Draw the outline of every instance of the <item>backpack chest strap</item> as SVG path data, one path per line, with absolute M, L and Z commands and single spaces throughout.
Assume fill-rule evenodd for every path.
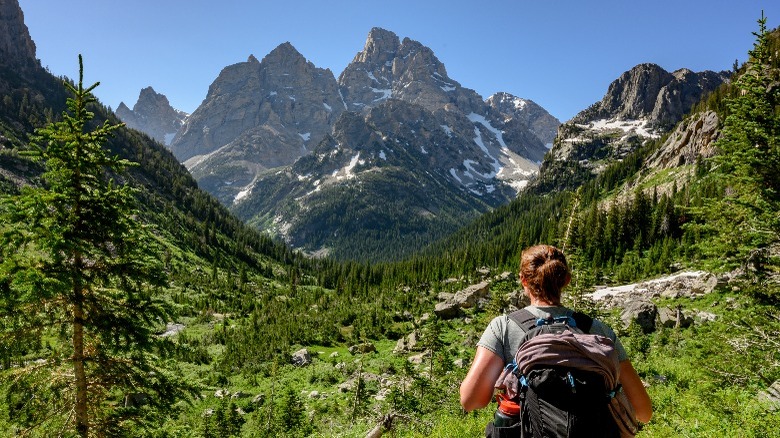
M 540 319 L 528 310 L 523 308 L 509 314 L 508 317 L 510 319 L 520 326 L 526 333 L 540 324 L 536 322 Z M 575 323 L 576 327 L 580 329 L 584 333 L 589 333 L 594 319 L 583 313 L 577 312 L 573 312 L 571 316 Z

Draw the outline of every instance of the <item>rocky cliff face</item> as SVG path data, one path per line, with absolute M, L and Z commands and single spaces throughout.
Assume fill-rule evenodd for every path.
M 459 149 L 461 156 L 455 155 L 451 158 L 462 162 L 444 169 L 452 169 L 451 178 L 460 185 L 467 187 L 474 181 L 479 180 L 489 184 L 509 184 L 517 190 L 527 182 L 531 175 L 527 174 L 529 163 L 540 161 L 546 152 L 543 142 L 532 133 L 528 124 L 516 113 L 500 113 L 495 111 L 473 90 L 464 87 L 448 76 L 445 66 L 437 59 L 432 50 L 408 38 L 401 40 L 392 32 L 377 27 L 370 31 L 363 50 L 358 53 L 339 77 L 339 87 L 348 109 L 366 114 L 393 99 L 419 106 L 424 110 L 433 113 L 449 137 L 468 139 L 469 147 Z M 485 167 L 480 171 L 469 171 L 471 161 Z M 473 161 L 469 151 L 475 149 L 480 159 Z M 498 156 L 512 156 L 512 159 L 499 160 Z M 421 136 L 415 141 L 424 141 Z
M 0 66 L 4 66 L 14 68 L 22 68 L 37 65 L 36 56 L 36 48 L 34 43 L 30 36 L 28 29 L 24 22 L 24 16 L 17 0 L 0 0 Z
M 309 151 L 329 131 L 332 123 L 344 109 L 335 78 L 329 70 L 317 68 L 287 42 L 276 48 L 260 62 L 253 55 L 245 62 L 226 67 L 210 87 L 206 99 L 189 118 L 172 142 L 171 149 L 178 158 L 184 162 L 205 190 L 217 195 L 222 202 L 231 204 L 236 195 L 263 170 L 290 164 Z
M 141 90 L 138 100 L 131 111 L 122 101 L 114 113 L 129 127 L 143 132 L 163 144 L 170 145 L 175 135 L 182 126 L 188 115 L 181 111 L 174 109 L 170 104 L 167 97 L 154 91 L 153 87 L 148 87 Z
M 622 75 L 611 84 L 604 98 L 559 127 L 552 151 L 543 164 L 541 172 L 561 172 L 564 167 L 568 173 L 578 176 L 569 179 L 569 185 L 577 185 L 594 173 L 598 173 L 615 160 L 621 159 L 651 139 L 658 138 L 680 122 L 693 105 L 728 80 L 727 74 L 708 71 L 697 73 L 684 69 L 670 73 L 655 64 L 640 64 Z M 540 175 L 540 184 L 552 179 L 545 175 Z
M 625 73 L 612 83 L 603 99 L 597 104 L 575 116 L 574 122 L 582 123 L 601 119 L 644 120 L 651 127 L 659 127 L 668 129 L 675 124 L 705 95 L 713 91 L 729 78 L 726 74 L 709 71 L 697 73 L 684 68 L 670 73 L 657 65 L 647 63 L 638 65 Z

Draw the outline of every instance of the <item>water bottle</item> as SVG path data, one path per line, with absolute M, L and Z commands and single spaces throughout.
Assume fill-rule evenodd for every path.
M 520 421 L 520 404 L 506 398 L 505 394 L 500 393 L 496 395 L 498 407 L 494 416 L 493 423 L 495 427 L 509 427 Z

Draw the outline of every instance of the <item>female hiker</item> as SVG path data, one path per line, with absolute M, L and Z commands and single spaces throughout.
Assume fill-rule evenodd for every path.
M 487 406 L 493 398 L 495 381 L 501 376 L 505 366 L 513 361 L 517 350 L 526 330 L 506 315 L 495 317 L 489 324 L 477 345 L 476 355 L 468 373 L 460 387 L 460 401 L 465 411 L 470 411 Z M 524 250 L 521 256 L 520 277 L 524 292 L 530 298 L 530 305 L 525 308 L 535 317 L 544 319 L 571 316 L 573 311 L 561 305 L 561 291 L 569 283 L 571 276 L 565 257 L 559 249 L 548 245 L 537 245 Z M 589 333 L 605 336 L 613 341 L 619 363 L 619 382 L 628 400 L 633 407 L 637 421 L 647 423 L 652 415 L 651 402 L 642 382 L 627 356 L 626 351 L 612 329 L 600 321 L 586 317 L 590 326 Z

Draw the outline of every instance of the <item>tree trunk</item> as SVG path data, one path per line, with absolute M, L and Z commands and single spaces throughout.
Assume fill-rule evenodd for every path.
M 83 293 L 80 282 L 78 280 L 74 282 L 73 326 L 73 345 L 74 349 L 73 360 L 76 390 L 75 411 L 76 427 L 78 435 L 84 438 L 88 438 L 89 425 L 87 403 L 87 385 L 85 369 L 84 346 L 84 326 Z

